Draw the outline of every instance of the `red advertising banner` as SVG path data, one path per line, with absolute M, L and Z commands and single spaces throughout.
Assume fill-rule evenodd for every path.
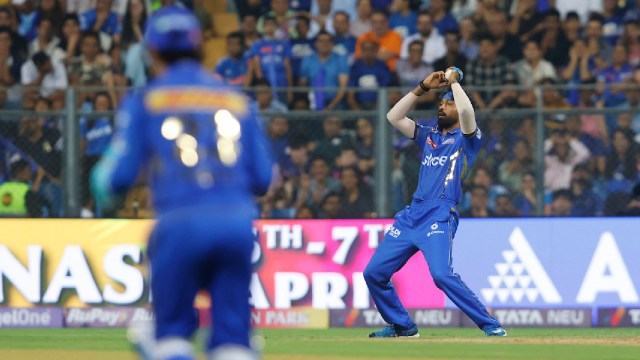
M 365 309 L 373 307 L 362 273 L 386 231 L 391 227 L 392 220 L 355 220 L 311 221 L 307 220 L 282 222 L 282 221 L 255 221 L 260 246 L 255 249 L 253 258 L 256 269 L 251 287 L 252 303 L 256 309 L 285 309 L 294 306 L 305 306 L 317 309 Z M 424 257 L 419 252 L 391 279 L 406 308 L 443 308 L 445 304 L 444 294 L 436 288 L 430 276 Z

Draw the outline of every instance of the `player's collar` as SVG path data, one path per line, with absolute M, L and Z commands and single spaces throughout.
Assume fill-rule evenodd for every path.
M 451 130 L 447 131 L 447 133 L 443 135 L 451 134 L 452 135 L 461 132 L 461 131 L 460 127 L 457 127 Z M 436 129 L 438 133 L 442 134 L 442 130 L 439 125 L 436 125 Z

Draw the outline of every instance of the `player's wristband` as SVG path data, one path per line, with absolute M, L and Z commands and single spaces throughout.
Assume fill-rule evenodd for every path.
M 430 88 L 429 87 L 425 85 L 423 81 L 420 81 L 419 86 L 424 92 L 429 92 L 430 90 Z
M 462 81 L 463 77 L 463 73 L 462 70 L 457 67 L 453 66 L 455 67 L 451 67 L 451 70 L 456 71 L 459 75 L 459 77 L 458 82 Z

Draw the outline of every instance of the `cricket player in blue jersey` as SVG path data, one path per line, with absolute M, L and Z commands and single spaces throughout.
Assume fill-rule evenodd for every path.
M 506 336 L 506 332 L 495 318 L 491 316 L 477 297 L 452 269 L 452 244 L 458 224 L 456 205 L 462 198 L 461 184 L 472 166 L 480 149 L 482 134 L 476 124 L 474 111 L 471 101 L 459 83 L 463 75 L 459 68 L 451 68 L 446 72 L 433 72 L 395 105 L 387 114 L 388 121 L 406 136 L 414 140 L 423 150 L 423 159 L 419 176 L 419 182 L 410 206 L 396 214 L 393 226 L 381 242 L 364 271 L 364 277 L 373 299 L 382 317 L 389 325 L 382 330 L 371 333 L 369 337 L 419 337 L 418 328 L 403 306 L 390 280 L 393 274 L 402 268 L 407 261 L 418 251 L 422 252 L 427 262 L 435 284 L 440 289 L 489 336 Z M 437 127 L 419 125 L 405 116 L 419 97 L 430 90 L 450 85 L 451 91 L 444 95 L 439 107 Z
M 251 258 L 254 242 L 252 223 L 255 206 L 254 196 L 265 193 L 270 183 L 272 172 L 272 161 L 265 137 L 246 97 L 233 88 L 219 81 L 199 63 L 202 41 L 202 36 L 198 20 L 187 10 L 171 6 L 162 8 L 153 14 L 148 23 L 144 41 L 152 57 L 157 76 L 143 91 L 132 93 L 124 100 L 116 120 L 116 131 L 112 144 L 93 174 L 93 189 L 99 203 L 106 203 L 116 194 L 125 192 L 136 180 L 140 168 L 145 167 L 150 183 L 157 222 L 149 240 L 148 249 L 152 277 L 151 288 L 155 318 L 155 336 L 149 341 L 137 332 L 133 337 L 143 358 L 180 360 L 195 359 L 190 339 L 198 325 L 193 306 L 195 295 L 201 289 L 207 290 L 212 298 L 212 333 L 207 345 L 209 359 L 254 359 L 258 356 L 249 347 L 250 318 L 249 289 L 252 269 Z

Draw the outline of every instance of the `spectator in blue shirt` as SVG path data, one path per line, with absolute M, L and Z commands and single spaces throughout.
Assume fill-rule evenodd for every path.
M 624 20 L 619 10 L 617 0 L 603 0 L 603 10 L 604 22 L 603 31 L 604 39 L 612 45 L 616 45 L 619 37 L 623 34 L 624 30 Z
M 333 23 L 334 27 L 334 46 L 333 51 L 337 54 L 346 57 L 350 66 L 353 63 L 356 43 L 358 39 L 350 33 L 350 19 L 348 13 L 341 11 L 337 11 L 334 15 Z
M 592 188 L 592 184 L 588 174 L 588 169 L 583 165 L 578 165 L 573 169 L 570 187 L 572 194 L 573 207 L 572 208 L 572 216 L 582 217 L 587 216 L 593 216 L 600 215 L 602 208 L 602 201 L 595 193 Z
M 249 63 L 249 74 L 247 77 L 247 84 L 251 84 L 254 78 L 268 80 L 272 87 L 285 87 L 292 86 L 293 82 L 293 78 L 291 66 L 291 49 L 289 43 L 275 38 L 275 34 L 277 27 L 276 19 L 271 16 L 264 17 L 264 38 L 255 42 L 249 53 L 251 59 Z M 284 101 L 289 101 L 293 99 L 292 93 L 287 94 L 287 100 L 285 100 L 284 92 L 280 89 L 281 96 L 278 96 L 274 88 L 274 96 Z
M 312 108 L 316 110 L 332 110 L 340 106 L 346 94 L 346 89 L 349 78 L 349 70 L 346 57 L 332 53 L 333 45 L 333 40 L 330 34 L 322 30 L 316 38 L 316 45 L 317 53 L 308 56 L 303 59 L 300 74 L 300 86 L 310 86 L 312 89 Z M 338 91 L 333 90 L 321 91 L 322 87 L 339 87 Z
M 16 12 L 16 16 L 18 19 L 18 24 L 17 31 L 19 35 L 25 38 L 29 42 L 37 37 L 38 13 L 35 8 L 33 0 L 27 0 L 20 4 L 15 5 Z
M 304 58 L 314 53 L 313 45 L 314 41 L 313 37 L 310 32 L 311 21 L 308 17 L 300 15 L 297 19 L 295 27 L 297 36 L 289 40 L 291 47 L 291 64 L 294 81 L 295 83 L 300 76 L 300 68 Z
M 82 167 L 83 197 L 88 195 L 89 183 L 89 176 L 93 168 L 103 155 L 110 143 L 114 129 L 112 117 L 101 115 L 100 116 L 88 118 L 81 118 L 80 123 L 81 142 L 80 144 L 83 155 L 82 160 Z M 107 112 L 113 109 L 110 96 L 105 92 L 98 92 L 93 99 L 94 112 Z
M 394 0 L 392 6 L 392 12 L 389 17 L 389 27 L 398 33 L 404 38 L 417 32 L 416 26 L 417 18 L 417 13 L 410 8 L 411 0 Z
M 110 142 L 113 131 L 113 122 L 110 116 L 101 115 L 95 118 L 82 118 L 80 122 L 80 131 L 82 135 L 81 146 L 83 150 L 84 154 L 87 158 L 93 158 L 97 161 L 100 156 L 104 153 Z M 110 96 L 105 92 L 100 92 L 95 95 L 93 103 L 95 112 L 107 112 L 113 109 Z
M 95 8 L 81 15 L 80 20 L 81 31 L 93 31 L 109 35 L 115 43 L 119 43 L 120 35 L 122 31 L 119 17 L 117 13 L 111 11 L 113 3 L 113 0 L 97 0 Z
M 226 38 L 227 56 L 221 59 L 218 63 L 215 69 L 215 75 L 226 83 L 234 86 L 241 87 L 245 84 L 248 70 L 248 61 L 245 55 L 244 36 L 241 32 L 231 32 Z
M 626 103 L 626 98 L 623 90 L 614 85 L 620 83 L 633 76 L 633 68 L 628 62 L 626 48 L 621 44 L 614 47 L 612 58 L 612 65 L 600 71 L 597 77 L 598 84 L 600 85 L 600 91 L 604 96 L 604 105 L 608 107 L 617 106 Z
M 452 1 L 438 0 L 431 0 L 431 4 L 429 8 L 429 12 L 431 15 L 435 26 L 438 30 L 440 34 L 444 34 L 450 31 L 454 31 L 459 29 L 458 23 L 455 18 L 450 13 L 452 5 Z
M 374 41 L 367 40 L 362 42 L 361 47 L 361 57 L 350 68 L 349 87 L 361 89 L 376 89 L 390 85 L 392 81 L 392 73 L 384 62 L 377 59 L 378 46 Z M 349 106 L 352 110 L 369 109 L 375 109 L 377 100 L 377 92 L 350 91 L 348 95 L 348 102 Z

